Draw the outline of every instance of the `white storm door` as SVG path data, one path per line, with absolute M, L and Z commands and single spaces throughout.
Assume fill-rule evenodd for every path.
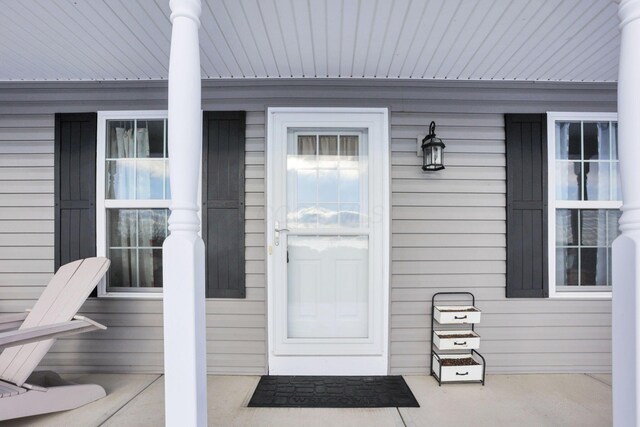
M 388 284 L 388 157 L 386 110 L 269 109 L 268 171 L 269 187 L 268 191 L 269 315 L 269 370 L 271 374 L 364 374 L 387 374 Z

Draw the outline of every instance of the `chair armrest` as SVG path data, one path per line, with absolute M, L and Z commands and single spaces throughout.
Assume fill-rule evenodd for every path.
M 5 332 L 0 332 L 0 351 L 8 347 L 46 340 L 58 338 L 70 335 L 101 329 L 106 329 L 105 326 L 83 316 L 76 316 L 71 321 L 28 328 Z
M 23 313 L 16 313 L 0 314 L 0 332 L 10 330 L 14 330 L 18 329 L 28 314 L 27 312 Z

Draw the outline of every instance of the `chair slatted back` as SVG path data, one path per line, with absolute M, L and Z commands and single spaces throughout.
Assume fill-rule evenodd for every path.
M 97 257 L 71 262 L 61 267 L 51 280 L 19 329 L 46 325 L 69 321 L 73 318 L 92 291 L 103 277 L 108 269 L 110 262 L 107 258 Z M 0 355 L 0 379 L 21 386 L 35 369 L 52 345 L 56 339 L 50 339 L 42 341 L 6 348 Z

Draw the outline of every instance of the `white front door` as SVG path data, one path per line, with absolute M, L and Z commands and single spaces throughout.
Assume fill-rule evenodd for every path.
M 269 108 L 267 162 L 268 192 L 267 196 L 269 359 L 269 374 L 314 375 L 387 375 L 389 243 L 389 216 L 388 115 L 385 109 Z

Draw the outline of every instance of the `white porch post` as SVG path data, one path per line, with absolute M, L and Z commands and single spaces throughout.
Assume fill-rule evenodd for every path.
M 165 418 L 167 426 L 207 426 L 206 370 L 204 266 L 204 244 L 198 233 L 200 226 L 198 215 L 198 185 L 202 151 L 201 83 L 198 30 L 200 24 L 201 0 L 170 0 L 172 29 L 168 87 L 168 138 L 170 158 L 170 179 L 172 198 L 169 226 L 170 233 L 163 246 L 165 402 Z
M 623 212 L 620 222 L 621 235 L 615 241 L 613 245 L 613 416 L 615 427 L 640 426 L 640 380 L 639 362 L 640 356 L 640 170 L 638 166 L 640 159 L 640 0 L 622 0 L 619 5 L 621 40 L 618 89 L 619 152 L 623 198 Z

